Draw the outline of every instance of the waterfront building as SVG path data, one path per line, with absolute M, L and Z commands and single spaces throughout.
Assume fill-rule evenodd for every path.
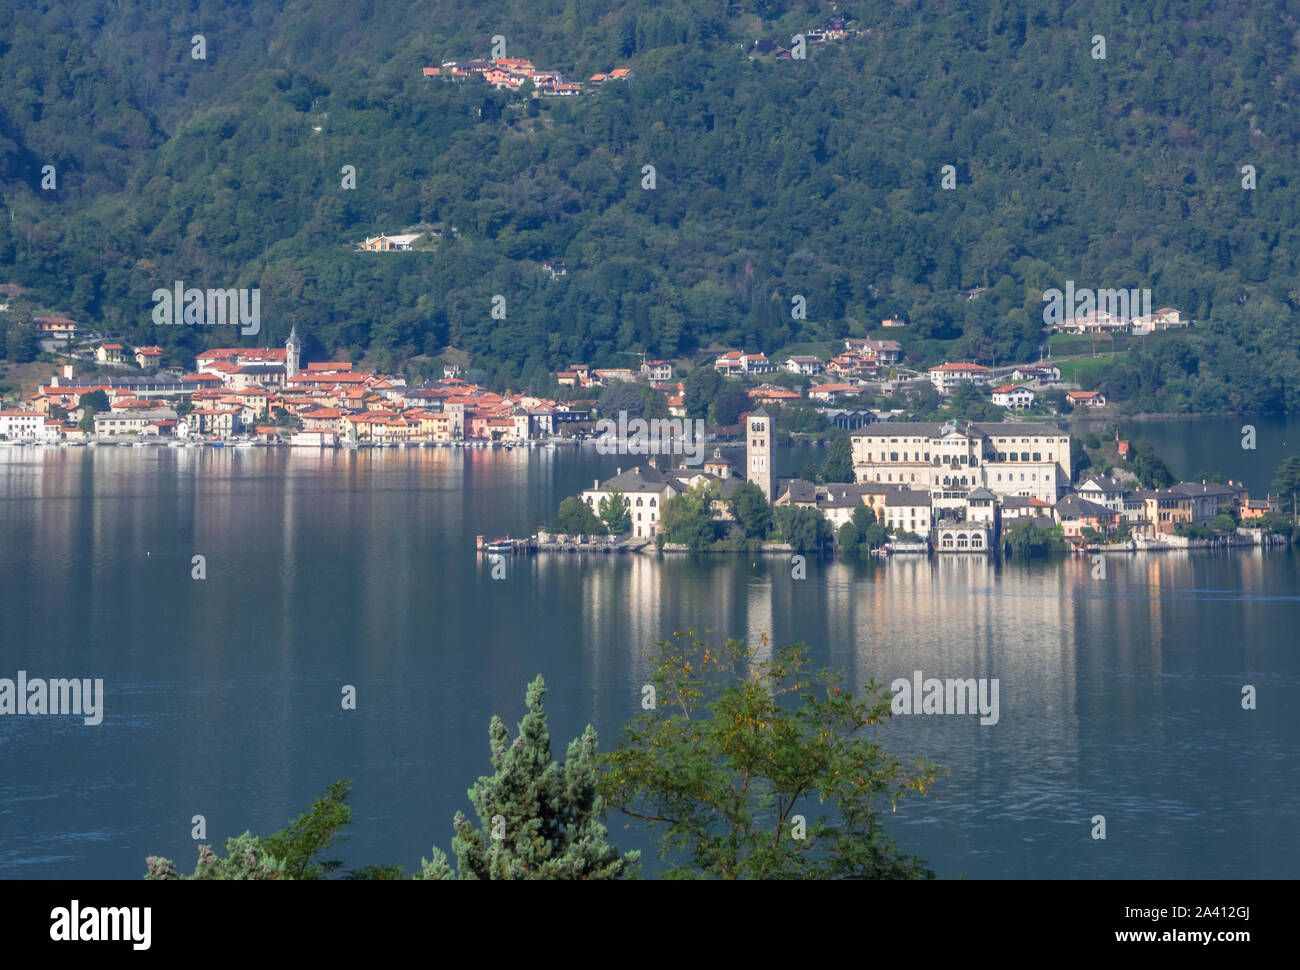
M 1049 425 L 1019 422 L 975 423 L 900 422 L 875 424 L 850 437 L 856 481 L 905 485 L 916 490 L 966 490 L 980 486 L 998 495 L 1035 496 L 1049 503 L 1056 503 L 1071 481 L 1069 434 Z

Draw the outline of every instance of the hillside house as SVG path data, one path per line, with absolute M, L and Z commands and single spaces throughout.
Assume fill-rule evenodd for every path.
M 366 239 L 362 247 L 364 251 L 380 252 L 399 251 L 407 251 L 411 250 L 413 243 L 421 237 L 421 233 L 414 234 L 384 235 Z
M 992 403 L 998 406 L 1015 409 L 1024 409 L 1032 406 L 1035 396 L 1033 391 L 1024 387 L 1013 385 L 1004 385 L 992 391 Z

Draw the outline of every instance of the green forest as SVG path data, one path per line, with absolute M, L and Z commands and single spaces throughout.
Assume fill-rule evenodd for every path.
M 878 333 L 881 319 L 898 314 L 910 325 L 897 332 L 912 363 L 1035 361 L 1044 347 L 1042 291 L 1051 287 L 1150 288 L 1154 307 L 1175 306 L 1196 325 L 1180 335 L 1136 341 L 1079 376 L 1132 408 L 1173 411 L 1300 411 L 1297 257 L 1300 24 L 1286 3 L 955 0 L 865 3 L 669 0 L 651 5 L 598 0 L 417 0 L 394 7 L 364 0 L 198 3 L 181 0 L 19 0 L 0 9 L 0 281 L 25 285 L 39 304 L 134 342 L 158 344 L 178 355 L 241 340 L 233 328 L 154 327 L 151 292 L 170 285 L 261 288 L 261 342 L 279 343 L 295 325 L 312 360 L 342 354 L 387 370 L 458 349 L 496 386 L 550 386 L 548 372 L 573 362 L 625 367 L 641 353 L 688 361 L 722 344 L 773 353 L 790 344 Z M 624 65 L 636 75 L 571 98 L 533 98 L 421 75 L 424 67 L 486 55 L 499 34 L 507 53 L 578 80 Z M 753 53 L 757 38 L 783 43 L 835 13 L 860 32 L 788 61 Z M 443 230 L 413 253 L 358 253 L 362 238 L 416 227 Z M 568 274 L 554 280 L 540 263 L 564 258 Z M 793 297 L 805 297 L 807 319 L 791 318 Z M 504 297 L 505 319 L 491 316 L 494 296 Z M 350 164 L 357 187 L 342 188 Z

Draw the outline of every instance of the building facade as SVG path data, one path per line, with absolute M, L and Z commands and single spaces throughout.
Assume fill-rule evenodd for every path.
M 1070 436 L 1056 427 L 1021 422 L 946 424 L 930 422 L 878 423 L 850 437 L 856 481 L 903 485 L 931 491 L 964 490 L 982 487 L 998 495 L 1032 496 L 1054 505 L 1071 481 Z

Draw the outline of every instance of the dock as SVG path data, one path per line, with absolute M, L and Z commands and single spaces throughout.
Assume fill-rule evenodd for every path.
M 482 535 L 476 537 L 477 552 L 501 555 L 525 555 L 539 552 L 616 554 L 620 553 L 639 552 L 654 543 L 650 540 L 641 538 L 629 539 L 604 536 L 566 536 L 543 533 L 539 535 L 526 538 L 506 538 L 491 540 Z

